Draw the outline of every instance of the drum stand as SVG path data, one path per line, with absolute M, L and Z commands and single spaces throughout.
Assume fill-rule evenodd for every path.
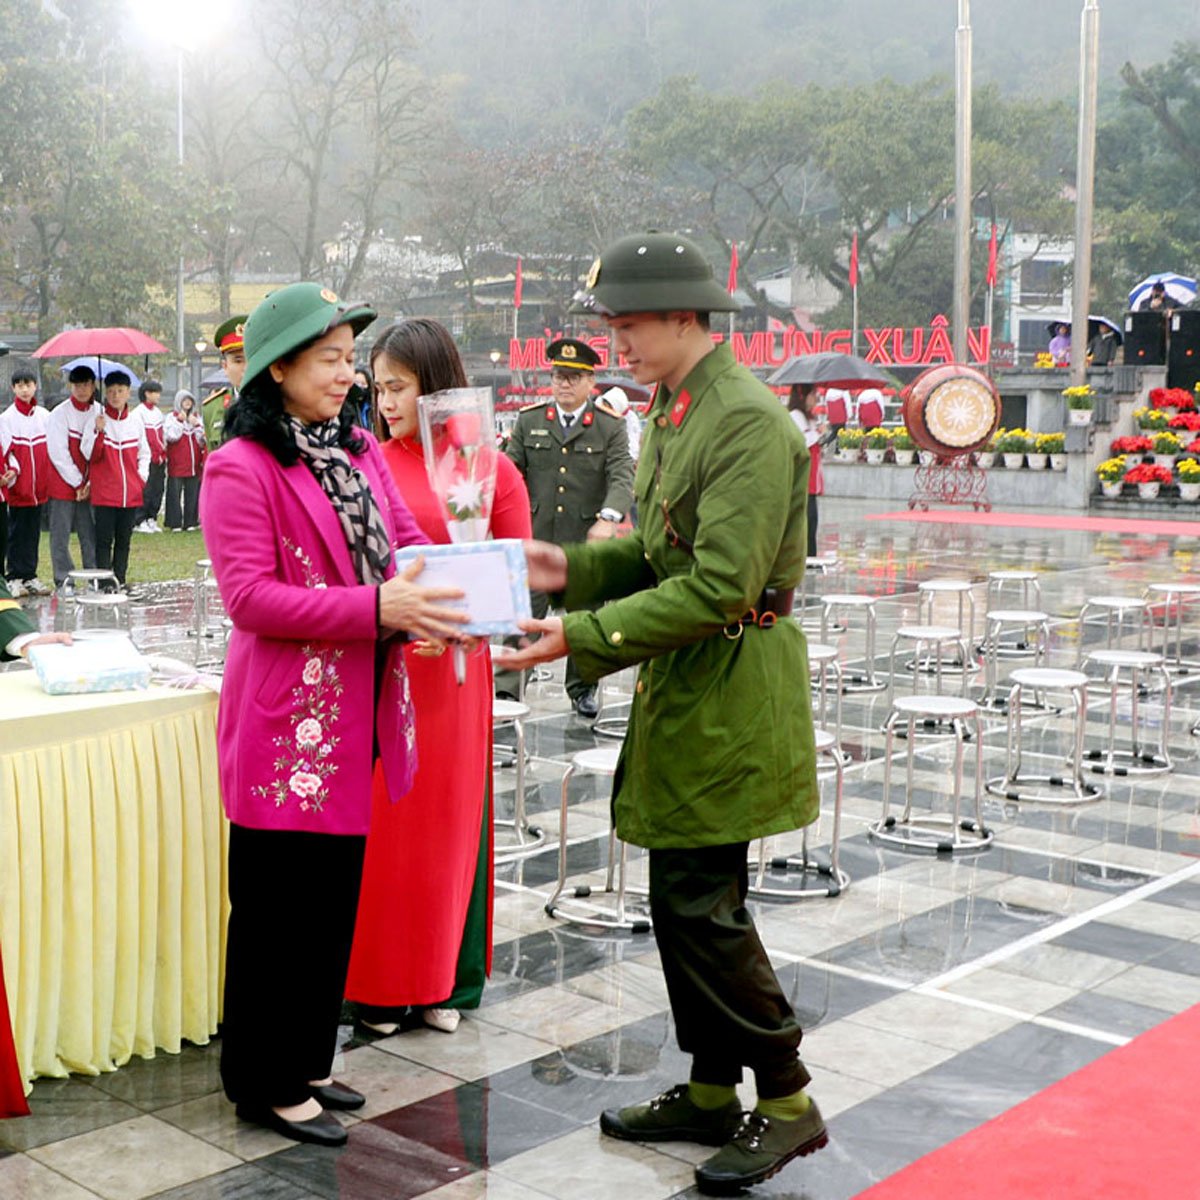
M 908 500 L 908 508 L 928 511 L 931 505 L 966 506 L 971 504 L 976 511 L 992 511 L 988 497 L 986 472 L 975 464 L 969 452 L 951 456 L 937 455 L 932 463 L 922 463 L 916 468 L 914 476 L 914 489 Z

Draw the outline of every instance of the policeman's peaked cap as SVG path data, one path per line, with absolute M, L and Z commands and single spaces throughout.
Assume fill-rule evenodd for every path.
M 733 312 L 740 308 L 729 293 L 715 280 L 710 263 L 695 243 L 679 234 L 645 233 L 623 237 L 607 247 L 593 264 L 584 289 L 576 295 L 571 311 L 610 316 L 624 313 L 685 311 L 700 312 Z

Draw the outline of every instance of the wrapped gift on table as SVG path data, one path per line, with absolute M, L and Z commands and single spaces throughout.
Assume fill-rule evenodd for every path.
M 419 586 L 456 588 L 464 593 L 463 599 L 442 601 L 445 606 L 465 611 L 471 618 L 462 628 L 464 633 L 478 638 L 521 633 L 518 622 L 531 617 L 524 548 L 520 539 L 498 539 L 489 541 L 409 546 L 395 551 L 396 568 L 402 572 L 418 557 L 425 558 L 424 568 L 415 581 Z
M 127 636 L 118 633 L 91 637 L 77 637 L 72 644 L 54 643 L 29 646 L 28 658 L 44 690 L 50 695 L 59 695 L 144 689 L 150 685 L 151 665 Z

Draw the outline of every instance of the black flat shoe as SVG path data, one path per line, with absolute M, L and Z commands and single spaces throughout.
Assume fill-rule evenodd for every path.
M 581 694 L 575 698 L 573 702 L 576 713 L 583 719 L 592 720 L 598 716 L 599 708 L 594 689 Z
M 345 1145 L 348 1139 L 347 1131 L 336 1118 L 325 1112 L 314 1118 L 302 1121 L 291 1121 L 283 1118 L 268 1106 L 238 1104 L 235 1111 L 239 1119 L 264 1127 L 292 1140 L 323 1146 L 334 1147 Z
M 365 1096 L 350 1087 L 335 1082 L 328 1085 L 310 1085 L 312 1095 L 325 1109 L 349 1111 L 358 1109 L 364 1106 L 366 1102 Z

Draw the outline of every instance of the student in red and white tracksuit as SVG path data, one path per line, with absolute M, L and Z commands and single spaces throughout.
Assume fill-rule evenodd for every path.
M 89 498 L 90 493 L 88 456 L 82 447 L 83 433 L 89 429 L 95 410 L 95 375 L 90 367 L 80 365 L 72 369 L 68 377 L 70 396 L 50 413 L 47 428 L 47 443 L 52 469 L 49 488 L 50 533 L 52 568 L 56 587 L 61 587 L 74 566 L 69 541 L 72 530 L 78 534 L 83 568 L 96 567 L 94 519 Z
M 50 589 L 37 578 L 42 510 L 48 499 L 52 470 L 47 442 L 48 412 L 37 405 L 35 372 L 21 365 L 11 374 L 15 402 L 0 415 L 0 462 L 7 458 L 18 474 L 7 490 L 8 530 L 7 571 L 10 592 L 15 597 L 46 594 Z
M 173 412 L 165 419 L 164 432 L 167 449 L 167 487 L 165 520 L 167 529 L 174 531 L 199 527 L 198 504 L 201 466 L 206 453 L 204 426 L 196 411 L 195 399 L 190 391 L 182 389 L 176 393 Z
M 142 501 L 150 464 L 150 448 L 142 420 L 129 412 L 130 377 L 122 371 L 110 371 L 105 377 L 105 397 L 103 407 L 84 434 L 82 445 L 90 460 L 91 501 L 96 531 L 96 565 L 113 571 L 121 587 L 125 586 L 131 535 Z
M 159 406 L 162 395 L 162 384 L 155 380 L 147 380 L 139 386 L 139 403 L 133 412 L 144 424 L 151 455 L 151 461 L 142 504 L 135 522 L 135 531 L 150 533 L 162 532 L 156 519 L 163 500 L 166 472 L 167 453 L 164 438 L 164 415 Z

